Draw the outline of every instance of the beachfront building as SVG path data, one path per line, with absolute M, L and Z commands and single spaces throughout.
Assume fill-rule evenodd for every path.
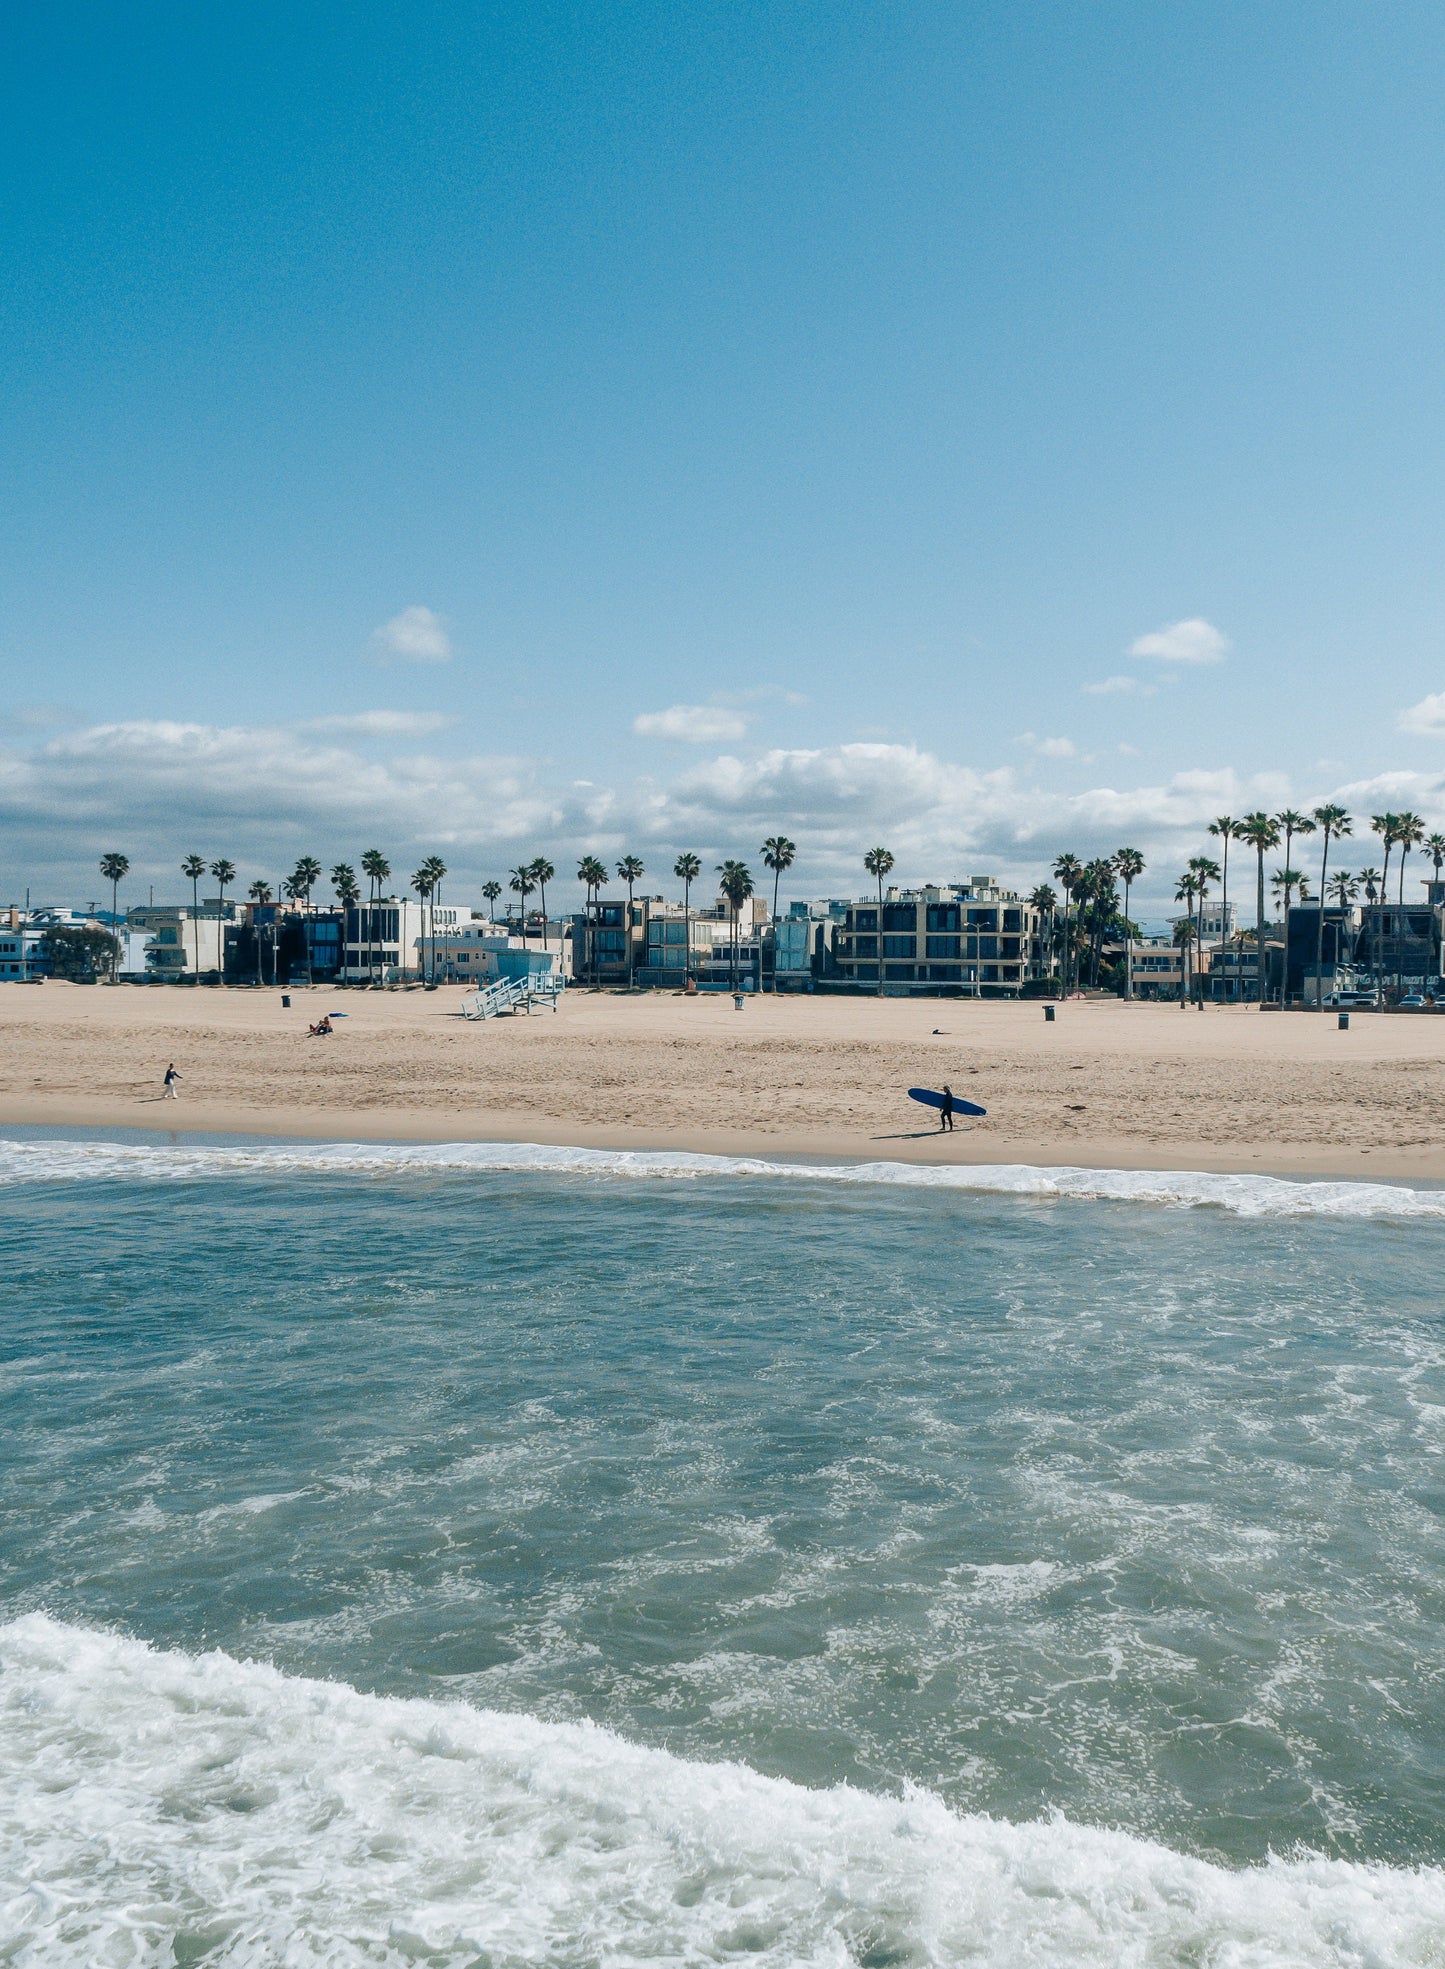
M 150 978 L 171 982 L 221 974 L 226 931 L 237 923 L 241 907 L 231 900 L 215 898 L 202 901 L 197 909 L 188 904 L 145 905 L 129 909 L 126 920 L 127 930 L 144 935 L 145 974 Z
M 1355 991 L 1360 985 L 1358 958 L 1360 939 L 1361 913 L 1358 907 L 1329 906 L 1324 911 L 1323 936 L 1318 972 L 1321 1002 L 1328 1002 L 1337 991 Z M 1293 905 L 1288 918 L 1284 965 L 1286 1001 L 1312 1004 L 1316 990 L 1317 948 L 1320 938 L 1320 911 L 1317 902 Z
M 1043 918 L 1014 892 L 1002 888 L 989 876 L 976 876 L 962 884 L 885 891 L 880 923 L 877 897 L 850 904 L 833 937 L 833 971 L 844 985 L 877 989 L 881 961 L 884 994 L 1017 995 L 1029 980 L 1046 975 L 1047 955 Z
M 1358 911 L 1359 925 L 1355 943 L 1355 966 L 1358 972 L 1369 976 L 1380 988 L 1391 993 L 1437 995 L 1442 978 L 1442 951 L 1445 947 L 1445 907 L 1432 903 L 1397 905 L 1384 901 L 1365 905 Z
M 571 980 L 573 941 L 556 920 L 548 926 L 552 934 L 543 937 L 539 918 L 538 933 L 521 936 L 513 925 L 474 917 L 443 931 L 438 929 L 434 949 L 428 944 L 428 961 L 437 982 L 476 985 L 494 982 L 500 975 L 514 971 L 502 960 L 510 954 L 527 952 L 537 961 L 528 968 L 558 971 Z
M 725 902 L 699 903 L 689 911 L 661 897 L 636 896 L 630 906 L 625 899 L 595 899 L 574 922 L 573 935 L 575 972 L 581 981 L 616 987 L 632 982 L 640 987 L 682 989 L 689 974 L 700 988 L 729 988 L 734 964 L 731 910 Z M 739 918 L 736 959 L 739 982 L 743 989 L 758 989 L 770 946 L 768 907 L 764 898 L 752 897 L 744 904 Z

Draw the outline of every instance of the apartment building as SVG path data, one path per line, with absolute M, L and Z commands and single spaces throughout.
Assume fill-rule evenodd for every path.
M 227 930 L 237 922 L 241 906 L 229 899 L 204 900 L 197 909 L 188 904 L 138 906 L 127 911 L 127 928 L 145 936 L 145 975 L 168 981 L 220 974 Z
M 1045 974 L 1047 959 L 1042 918 L 1027 903 L 986 875 L 956 885 L 886 890 L 880 914 L 877 898 L 850 903 L 833 936 L 833 970 L 838 980 L 851 985 L 877 987 L 881 962 L 884 993 L 919 994 L 947 991 L 993 996 L 1016 995 L 1028 980 Z

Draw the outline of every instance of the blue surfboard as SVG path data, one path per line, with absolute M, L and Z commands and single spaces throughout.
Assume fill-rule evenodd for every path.
M 923 1088 L 909 1088 L 908 1093 L 910 1098 L 922 1105 L 936 1109 L 941 1109 L 945 1097 L 939 1092 Z M 979 1117 L 986 1115 L 986 1109 L 953 1095 L 953 1108 L 956 1115 Z

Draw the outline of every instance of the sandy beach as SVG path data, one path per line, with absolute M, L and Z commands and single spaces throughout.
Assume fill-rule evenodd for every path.
M 1445 1179 L 1445 1019 L 1357 1013 L 1344 1033 L 1333 1016 L 1074 1001 L 1047 1024 L 1041 1004 L 792 997 L 750 999 L 740 1013 L 726 996 L 568 994 L 559 1012 L 472 1024 L 459 1015 L 462 987 L 385 993 L 297 990 L 287 1011 L 273 991 L 74 986 L 52 982 L 0 994 L 0 1123 L 371 1139 L 487 1139 L 776 1155 L 1284 1172 Z M 905 1088 L 946 1082 L 989 1113 L 941 1137 Z M 183 1075 L 180 1102 L 161 1102 L 161 1076 L 172 1058 Z M 345 1014 L 330 1040 L 307 1037 L 322 1010 Z

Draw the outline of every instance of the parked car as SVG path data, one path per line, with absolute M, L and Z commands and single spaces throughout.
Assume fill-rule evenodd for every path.
M 1403 997 L 1399 1002 L 1399 1010 L 1424 1010 L 1430 1002 L 1420 993 L 1412 993 Z
M 1342 990 L 1334 993 L 1329 1000 L 1330 1004 L 1339 1009 L 1376 1009 L 1380 1003 L 1379 992 L 1371 990 Z

